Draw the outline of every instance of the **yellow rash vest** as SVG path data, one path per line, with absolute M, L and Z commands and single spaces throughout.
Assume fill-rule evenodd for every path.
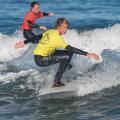
M 36 47 L 33 51 L 33 54 L 36 55 L 47 56 L 52 55 L 55 51 L 56 49 L 61 48 L 66 48 L 68 45 L 64 40 L 62 36 L 60 35 L 59 34 L 57 30 L 51 29 L 49 30 L 44 33 L 43 32 L 43 36 L 40 41 Z

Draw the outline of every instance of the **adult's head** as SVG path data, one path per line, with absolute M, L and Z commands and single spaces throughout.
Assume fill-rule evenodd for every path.
M 34 2 L 31 3 L 30 8 L 31 6 L 31 11 L 36 14 L 39 12 L 40 7 L 39 3 L 34 1 Z
M 56 22 L 55 28 L 57 29 L 60 34 L 64 34 L 67 30 L 69 26 L 69 21 L 67 19 L 63 18 L 58 18 Z

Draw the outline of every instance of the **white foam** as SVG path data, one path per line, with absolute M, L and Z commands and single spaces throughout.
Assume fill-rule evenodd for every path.
M 34 71 L 31 70 L 25 70 L 27 71 L 22 71 L 18 72 L 14 73 L 16 72 L 11 72 L 3 74 L 0 74 L 0 82 L 4 84 L 6 84 L 10 82 L 14 82 L 17 78 L 28 75 L 32 72 Z
M 17 32 L 13 35 L 5 35 L 1 33 L 0 34 L 0 61 L 8 61 L 14 59 L 12 58 L 16 58 L 22 55 L 28 48 L 28 46 L 24 46 L 26 47 L 22 49 L 15 49 L 15 43 L 20 40 L 24 40 L 23 35 L 22 37 L 22 32 L 18 32 L 20 31 Z
M 75 30 L 68 30 L 68 32 L 64 36 L 68 43 L 73 46 L 84 50 L 86 51 L 95 52 L 99 54 L 105 49 L 109 49 L 114 50 L 119 48 L 120 46 L 120 39 L 119 41 L 120 35 L 120 24 L 116 24 L 111 27 L 102 29 L 97 29 L 83 32 L 79 33 Z M 5 61 L 10 60 L 14 58 L 16 58 L 20 56 L 28 49 L 29 45 L 27 45 L 22 49 L 15 49 L 14 46 L 16 42 L 20 40 L 24 40 L 24 38 L 22 34 L 22 32 L 18 31 L 12 35 L 5 35 L 1 33 L 0 34 L 0 61 Z
M 97 61 L 91 60 L 86 57 L 77 55 L 75 55 L 72 60 L 74 68 L 70 71 L 65 73 L 63 77 L 64 80 L 67 80 L 69 76 L 72 76 L 76 81 L 74 82 L 75 86 L 75 89 L 78 88 L 78 95 L 82 95 L 90 93 L 110 87 L 115 86 L 120 84 L 120 80 L 118 78 L 120 70 L 118 67 L 116 70 L 117 65 L 119 67 L 119 61 L 117 64 L 116 61 L 112 61 L 108 64 L 114 64 L 114 66 L 111 66 L 107 65 L 108 63 L 101 60 L 98 62 L 103 62 L 102 67 L 102 72 L 99 67 L 94 71 L 91 74 L 89 78 L 89 73 L 85 76 L 80 77 L 79 74 L 84 74 L 88 69 L 92 68 L 94 64 L 98 63 Z M 116 24 L 108 28 L 91 30 L 79 33 L 75 30 L 69 30 L 64 36 L 68 43 L 71 45 L 84 50 L 87 51 L 94 52 L 98 54 L 101 54 L 105 49 L 109 49 L 113 51 L 114 51 L 114 52 L 113 56 L 109 55 L 106 59 L 106 62 L 110 57 L 114 57 L 114 54 L 120 54 L 115 52 L 115 50 L 119 49 L 120 47 L 120 24 Z M 27 44 L 24 49 L 20 49 L 18 50 L 14 49 L 14 45 L 18 40 L 23 39 L 22 33 L 18 33 L 11 36 L 0 34 L 0 61 L 7 61 L 11 60 L 20 56 L 22 57 L 23 53 L 27 50 L 29 46 Z M 40 74 L 33 74 L 35 80 L 37 84 L 39 80 L 44 81 L 50 80 L 48 81 L 46 86 L 51 86 L 51 82 L 53 81 L 54 72 L 55 74 L 57 67 L 55 66 L 50 68 L 52 69 L 50 70 L 45 69 L 45 73 L 44 72 L 40 72 Z M 22 74 L 24 73 L 23 71 L 16 73 L 9 73 L 2 75 L 0 75 L 0 80 L 1 82 L 5 81 L 9 81 L 9 77 L 10 79 L 15 80 L 17 75 L 17 77 L 19 77 L 23 75 L 25 75 L 28 73 Z M 20 60 L 20 65 L 24 65 L 23 62 L 30 64 L 35 64 L 33 59 L 29 59 L 29 61 L 27 59 L 29 55 L 30 57 L 29 50 L 26 54 L 25 59 L 22 60 L 22 63 Z M 17 61 L 19 62 L 19 58 Z M 105 69 L 104 65 L 106 65 Z M 44 68 L 39 68 L 43 69 L 44 71 Z M 29 62 L 31 61 L 33 61 L 33 62 Z M 38 84 L 35 85 L 38 86 Z
M 70 45 L 82 49 L 86 51 L 94 52 L 100 55 L 105 49 L 109 49 L 115 51 L 120 47 L 120 25 L 118 24 L 108 28 L 101 29 L 97 29 L 83 32 L 79 33 L 75 30 L 69 30 L 64 37 Z M 72 84 L 72 90 L 75 89 L 75 92 L 78 88 L 77 95 L 80 96 L 94 92 L 107 88 L 119 85 L 120 83 L 120 79 L 118 79 L 120 68 L 116 69 L 119 63 L 114 63 L 117 61 L 110 61 L 109 65 L 110 64 L 114 64 L 114 66 L 106 65 L 105 69 L 103 65 L 108 63 L 106 62 L 105 64 L 101 57 L 101 60 L 98 62 L 103 62 L 102 66 L 103 71 L 101 71 L 99 67 L 98 69 L 97 67 L 96 72 L 92 72 L 90 76 L 89 75 L 90 73 L 86 75 L 81 76 L 83 77 L 78 76 L 75 81 L 73 79 Z M 74 66 L 75 66 L 70 73 L 65 73 L 69 76 L 70 75 L 76 76 L 76 75 L 85 71 L 87 71 L 87 69 L 90 69 L 93 65 L 94 64 L 99 63 L 93 60 L 90 60 L 82 56 L 77 55 L 77 57 L 74 57 L 73 62 Z M 104 59 L 108 59 L 109 61 L 109 57 L 115 57 L 110 55 Z M 114 52 L 114 54 L 118 54 L 115 52 Z
M 5 64 L 0 64 L 0 71 L 7 70 L 8 68 L 9 67 Z
M 120 46 L 120 24 L 116 24 L 111 27 L 102 29 L 97 29 L 83 32 L 79 33 L 78 34 L 76 30 L 69 30 L 65 36 L 65 38 L 68 42 L 70 44 L 75 47 L 88 51 L 95 52 L 99 54 L 101 54 L 101 52 L 105 49 L 109 49 L 114 50 L 119 48 Z
M 78 88 L 78 92 L 77 95 L 81 96 L 91 93 L 102 90 L 103 89 L 107 88 L 114 87 L 120 84 L 120 79 L 117 78 L 120 76 L 120 75 L 119 73 L 113 74 L 112 71 L 110 72 L 111 71 L 107 72 L 106 71 L 103 73 L 96 73 L 99 74 L 99 78 L 97 75 L 93 75 L 91 79 L 89 77 L 85 78 L 81 78 L 82 80 L 77 83 Z

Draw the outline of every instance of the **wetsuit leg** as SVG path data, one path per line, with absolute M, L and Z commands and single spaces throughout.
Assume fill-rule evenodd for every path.
M 35 34 L 31 31 L 33 30 L 23 30 L 23 34 L 26 39 L 32 39 L 30 38 L 35 37 Z
M 62 77 L 62 76 L 70 62 L 73 54 L 69 52 L 66 50 L 56 50 L 56 51 L 52 56 L 44 57 L 39 56 L 35 56 L 35 61 L 37 65 L 42 67 L 52 65 L 58 63 L 60 64 L 57 72 L 55 77 L 55 81 L 60 81 Z
M 27 39 L 27 43 L 31 43 L 29 42 L 35 43 L 35 44 L 39 42 L 39 41 L 42 37 L 42 34 L 38 35 L 36 35 L 31 31 L 33 30 L 24 30 L 23 33 L 24 37 Z M 28 41 L 31 40 L 32 39 L 32 41 Z
M 70 63 L 71 59 L 73 55 L 73 53 L 69 53 L 68 51 L 64 51 L 64 54 L 62 53 L 63 51 L 59 51 L 55 54 L 61 54 L 60 55 L 62 58 L 60 62 L 60 64 L 57 72 L 55 77 L 55 81 L 60 81 L 62 77 L 63 74 Z M 58 55 L 56 55 L 56 56 L 57 56 Z

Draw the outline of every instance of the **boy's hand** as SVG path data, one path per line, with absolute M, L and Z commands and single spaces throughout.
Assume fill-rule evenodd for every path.
M 25 44 L 24 41 L 20 41 L 16 43 L 15 46 L 16 49 L 21 48 L 23 48 Z
M 39 26 L 41 27 L 39 28 L 45 31 L 47 30 L 47 27 L 43 26 Z
M 49 16 L 54 16 L 56 14 L 52 13 L 48 13 Z
M 97 54 L 93 53 L 89 53 L 86 55 L 90 58 L 94 58 L 95 60 L 99 60 L 99 56 Z

